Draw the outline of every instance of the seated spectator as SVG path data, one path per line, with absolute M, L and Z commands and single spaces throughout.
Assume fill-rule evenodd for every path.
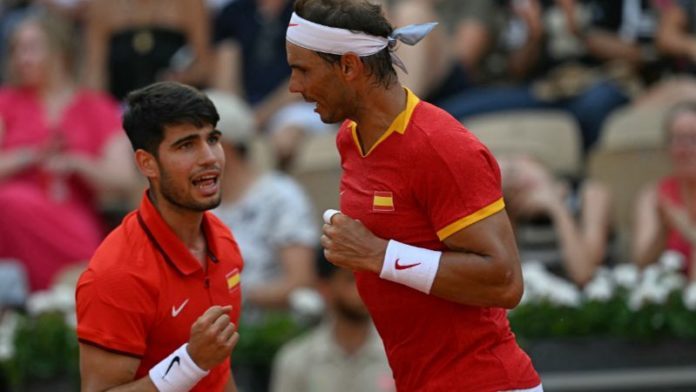
M 675 251 L 682 255 L 685 261 L 683 270 L 692 281 L 696 281 L 695 257 L 696 235 L 696 156 L 696 102 L 686 102 L 678 105 L 672 109 L 666 117 L 665 128 L 667 135 L 667 144 L 673 168 L 671 175 L 647 187 L 639 194 L 635 208 L 635 214 L 632 251 L 633 261 L 643 268 L 656 261 L 662 253 L 668 250 Z
M 682 101 L 696 100 L 696 80 L 693 76 L 696 71 L 696 26 L 696 0 L 661 0 L 661 10 L 656 39 L 657 47 L 662 55 L 666 57 L 675 75 L 667 77 L 640 97 L 637 101 L 636 105 L 671 107 Z
M 576 30 L 583 51 L 570 51 L 550 50 L 561 45 L 550 44 L 553 38 L 546 23 L 560 6 L 552 2 L 537 0 L 509 1 L 509 20 L 507 32 L 501 35 L 508 42 L 502 43 L 510 53 L 505 68 L 518 80 L 517 84 L 471 89 L 439 103 L 456 118 L 464 119 L 469 116 L 506 110 L 525 109 L 559 109 L 567 111 L 575 117 L 581 129 L 584 149 L 588 151 L 598 139 L 604 121 L 613 110 L 627 103 L 636 92 L 639 82 L 636 73 L 650 58 L 642 57 L 643 48 L 651 43 L 655 25 L 655 12 L 647 3 L 628 1 L 612 1 L 592 0 L 583 2 L 591 17 L 585 26 L 576 27 L 574 2 L 556 1 L 568 9 L 568 3 L 573 6 L 570 10 L 564 9 L 562 23 L 565 30 Z
M 227 5 L 219 14 L 215 23 L 215 66 L 212 83 L 213 87 L 242 97 L 253 107 L 256 128 L 270 135 L 279 168 L 285 170 L 290 168 L 297 149 L 305 134 L 332 132 L 337 131 L 337 126 L 322 123 L 319 116 L 314 112 L 315 105 L 304 102 L 299 94 L 289 93 L 289 84 L 290 68 L 287 63 L 285 34 L 293 9 L 294 0 L 237 0 Z
M 372 324 L 369 314 L 358 293 L 353 272 L 349 270 L 339 268 L 327 261 L 321 249 L 317 254 L 316 267 L 318 277 L 317 288 L 324 299 L 326 307 L 326 316 L 319 326 L 305 335 L 289 342 L 280 350 L 275 359 L 272 375 L 271 392 L 319 392 L 328 391 L 355 392 L 380 392 L 395 391 L 395 387 L 382 342 Z
M 121 100 L 130 91 L 160 80 L 173 80 L 201 87 L 206 81 L 209 71 L 209 21 L 205 0 L 163 0 L 141 1 L 119 0 L 90 0 L 87 7 L 85 21 L 86 54 L 85 75 L 86 84 L 92 88 L 109 90 L 116 99 Z
M 428 101 L 433 102 L 443 99 L 485 79 L 484 60 L 493 49 L 503 22 L 498 2 L 487 0 L 405 0 L 392 1 L 393 5 L 390 10 L 390 18 L 396 26 L 436 21 L 441 24 L 417 46 L 401 46 L 397 53 L 407 67 L 408 73 L 397 70 L 401 81 L 417 95 Z
M 225 154 L 225 166 L 222 184 L 222 204 L 213 212 L 233 230 L 245 262 L 245 267 L 242 274 L 245 321 L 250 324 L 263 322 L 264 309 L 288 309 L 288 295 L 296 288 L 312 284 L 314 276 L 312 265 L 315 247 L 318 243 L 319 235 L 315 222 L 315 217 L 308 199 L 298 184 L 286 175 L 274 171 L 264 172 L 257 169 L 252 162 L 250 144 L 254 135 L 253 115 L 249 108 L 238 98 L 222 92 L 211 91 L 207 94 L 217 107 L 221 118 L 218 127 L 222 133 L 222 143 Z
M 129 161 L 129 144 L 120 126 L 120 115 L 116 102 L 100 93 L 79 89 L 75 84 L 72 69 L 74 35 L 69 24 L 55 16 L 39 13 L 29 15 L 16 26 L 9 43 L 9 80 L 13 85 L 0 89 L 0 258 L 16 259 L 24 264 L 28 273 L 31 290 L 46 289 L 56 272 L 70 264 L 87 260 L 96 248 L 104 233 L 98 202 L 100 194 L 128 194 L 135 182 L 134 168 Z
M 579 190 L 579 202 L 573 203 L 573 196 L 567 184 L 556 179 L 542 164 L 530 157 L 519 156 L 499 159 L 503 182 L 503 191 L 508 212 L 516 232 L 522 261 L 541 261 L 579 286 L 583 286 L 593 278 L 597 269 L 607 258 L 608 241 L 610 236 L 610 197 L 608 189 L 599 183 L 588 180 L 584 181 Z

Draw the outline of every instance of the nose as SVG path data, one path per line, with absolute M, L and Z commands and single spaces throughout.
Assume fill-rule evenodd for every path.
M 299 83 L 298 78 L 295 74 L 294 70 L 291 74 L 289 84 L 289 91 L 292 93 L 302 93 L 303 89 L 300 82 Z
M 222 149 L 219 143 L 212 145 L 205 143 L 199 156 L 199 164 L 202 166 L 208 166 L 213 165 L 220 162 L 222 158 Z

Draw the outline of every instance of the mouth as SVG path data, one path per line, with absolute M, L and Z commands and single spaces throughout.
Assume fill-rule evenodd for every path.
M 220 172 L 207 172 L 199 175 L 193 178 L 191 182 L 195 188 L 205 196 L 213 196 L 218 192 L 220 176 Z

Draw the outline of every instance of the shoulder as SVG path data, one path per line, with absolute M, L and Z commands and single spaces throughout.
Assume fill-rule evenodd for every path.
M 430 160 L 433 155 L 446 159 L 484 156 L 488 159 L 492 158 L 491 153 L 480 140 L 461 123 L 444 110 L 426 102 L 421 102 L 414 111 L 410 127 L 407 132 L 413 132 L 411 145 L 418 149 L 419 154 L 414 154 Z

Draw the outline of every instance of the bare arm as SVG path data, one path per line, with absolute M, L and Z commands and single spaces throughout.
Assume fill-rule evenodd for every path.
M 146 376 L 136 381 L 132 381 L 140 364 L 140 359 L 110 352 L 88 344 L 79 343 L 80 355 L 81 391 L 86 392 L 108 391 L 113 392 L 157 392 L 157 389 L 150 378 Z
M 108 17 L 105 16 L 108 6 L 108 0 L 97 0 L 88 2 L 86 16 L 85 31 L 83 35 L 85 38 L 85 51 L 84 84 L 93 89 L 104 90 L 108 88 L 106 79 L 107 65 L 107 43 L 109 38 L 110 30 L 107 23 Z
M 516 244 L 507 214 L 503 210 L 457 232 L 443 241 L 450 250 L 443 253 L 431 291 L 432 295 L 458 303 L 475 306 L 489 306 L 511 308 L 515 307 L 521 298 L 523 289 L 521 269 Z M 360 222 L 341 214 L 333 217 L 331 225 L 324 225 L 321 242 L 328 260 L 337 265 L 355 270 L 367 270 L 380 274 L 387 245 L 387 240 L 376 237 Z
M 642 60 L 641 54 L 641 50 L 638 44 L 629 42 L 623 40 L 614 33 L 598 29 L 593 29 L 586 34 L 585 41 L 588 51 L 597 58 L 603 60 L 622 60 L 634 66 L 639 66 Z
M 280 250 L 280 262 L 283 268 L 283 275 L 279 278 L 250 290 L 248 297 L 249 301 L 264 307 L 286 307 L 288 304 L 288 297 L 291 292 L 298 287 L 309 286 L 313 281 L 314 268 L 313 261 L 315 256 L 313 248 L 302 245 L 289 245 Z
M 82 392 L 157 392 L 158 390 L 148 375 L 137 380 L 133 380 L 140 363 L 140 359 L 121 354 L 116 354 L 88 344 L 80 343 L 80 368 Z M 228 314 L 231 310 L 231 306 L 211 306 L 192 326 L 187 353 L 199 369 L 208 370 L 227 359 L 239 339 L 235 324 L 230 322 Z
M 39 161 L 39 153 L 33 149 L 27 148 L 25 149 L 16 149 L 9 151 L 0 151 L 0 182 L 38 163 Z
M 211 59 L 209 17 L 206 6 L 203 0 L 188 0 L 183 2 L 183 19 L 185 22 L 184 29 L 188 44 L 193 53 L 193 62 L 187 67 L 182 70 L 170 70 L 171 72 L 166 78 L 175 80 L 184 83 L 196 85 L 207 82 Z
M 130 144 L 122 132 L 114 136 L 106 143 L 101 157 L 96 160 L 86 155 L 70 154 L 64 154 L 53 157 L 46 163 L 49 169 L 59 172 L 78 174 L 98 191 L 104 193 L 117 192 L 127 196 L 137 185 L 137 177 L 134 164 L 130 161 Z
M 659 213 L 657 188 L 654 185 L 650 187 L 642 190 L 637 199 L 634 219 L 631 252 L 633 261 L 639 266 L 643 267 L 655 261 L 664 249 L 666 244 L 666 230 Z
M 242 54 L 241 47 L 235 40 L 226 40 L 221 42 L 216 46 L 214 54 L 214 71 L 211 75 L 210 83 L 213 88 L 225 91 L 238 96 L 244 96 L 244 87 L 242 81 Z
M 524 22 L 527 28 L 527 38 L 523 46 L 517 49 L 510 54 L 509 63 L 510 72 L 516 78 L 521 79 L 525 77 L 531 72 L 538 62 L 541 55 L 543 39 L 543 24 L 541 18 L 541 7 L 538 0 L 530 0 L 520 5 L 515 7 L 514 11 Z
M 659 23 L 656 40 L 656 45 L 660 51 L 666 54 L 674 56 L 684 56 L 692 59 L 696 59 L 696 39 L 687 32 L 687 17 L 682 9 L 676 5 L 672 5 L 663 11 L 660 18 Z
M 588 183 L 583 187 L 582 196 L 582 210 L 579 226 L 566 206 L 561 203 L 550 208 L 550 213 L 559 236 L 564 265 L 571 280 L 582 287 L 591 280 L 597 268 L 602 262 L 606 252 L 609 224 L 609 194 L 607 189 L 596 183 Z

